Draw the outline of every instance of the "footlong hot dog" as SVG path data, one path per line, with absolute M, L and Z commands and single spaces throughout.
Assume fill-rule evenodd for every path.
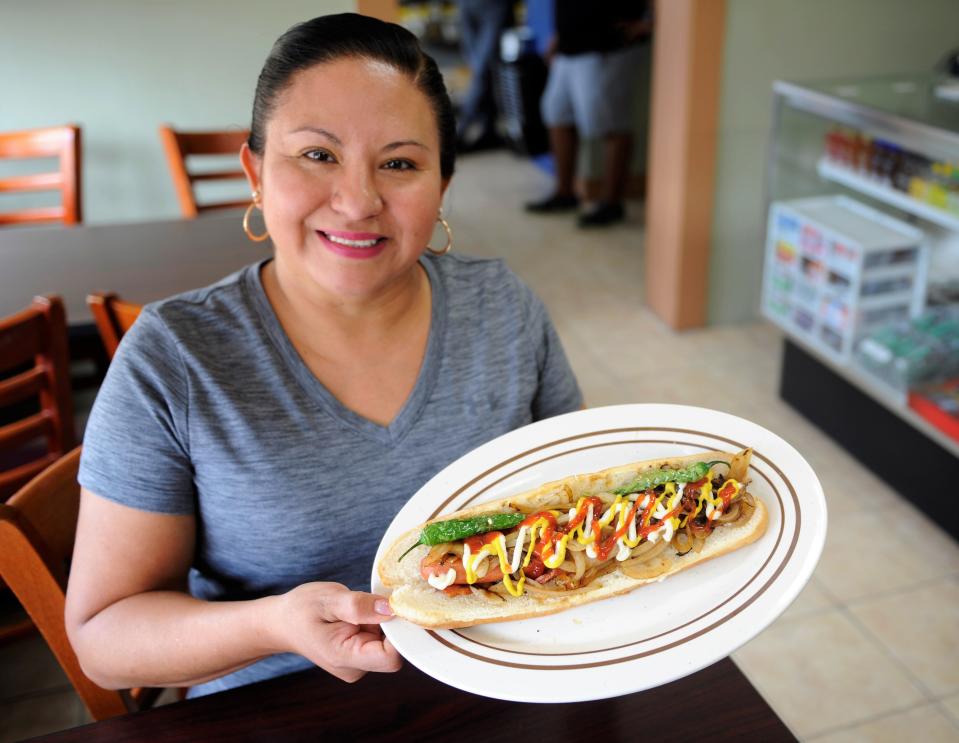
M 427 628 L 451 628 L 544 615 L 627 592 L 753 542 L 764 533 L 768 517 L 765 505 L 748 491 L 750 448 L 737 453 L 714 451 L 640 462 L 551 482 L 529 492 L 470 508 L 424 524 L 398 538 L 381 558 L 377 568 L 383 584 L 392 590 L 390 603 L 396 615 Z

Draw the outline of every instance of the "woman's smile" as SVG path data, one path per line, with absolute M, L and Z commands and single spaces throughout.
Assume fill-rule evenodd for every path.
M 376 233 L 322 230 L 315 231 L 321 242 L 327 249 L 337 255 L 353 259 L 368 259 L 378 256 L 386 248 L 387 237 Z

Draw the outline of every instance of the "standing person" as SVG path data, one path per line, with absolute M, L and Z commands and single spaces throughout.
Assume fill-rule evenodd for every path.
M 529 422 L 582 407 L 581 395 L 545 307 L 502 262 L 450 256 L 452 234 L 444 246 L 427 247 L 455 166 L 455 127 L 451 106 L 437 66 L 406 29 L 367 17 L 345 14 L 317 18 L 291 28 L 276 42 L 257 81 L 250 136 L 239 155 L 254 195 L 243 229 L 256 240 L 247 218 L 255 206 L 261 209 L 274 255 L 210 286 L 147 306 L 117 350 L 87 426 L 79 478 L 83 489 L 66 606 L 68 634 L 86 673 L 102 687 L 191 686 L 192 697 L 316 665 L 353 682 L 369 671 L 394 671 L 402 662 L 379 628 L 392 615 L 385 598 L 368 593 L 375 549 L 392 518 L 413 493 L 441 468 L 487 440 Z
M 463 153 L 499 146 L 503 142 L 496 131 L 497 111 L 493 89 L 493 79 L 496 61 L 498 57 L 500 38 L 503 30 L 513 25 L 513 0 L 458 0 L 462 51 L 470 68 L 471 74 L 470 83 L 462 103 L 457 125 L 458 150 Z
M 579 215 L 579 227 L 601 227 L 621 221 L 625 215 L 623 201 L 632 149 L 633 114 L 636 82 L 640 61 L 639 44 L 648 38 L 651 28 L 648 3 L 631 0 L 608 0 L 598 3 L 585 3 L 578 0 L 554 0 L 555 34 L 549 45 L 550 72 L 541 103 L 543 119 L 549 129 L 550 145 L 556 169 L 554 192 L 543 199 L 525 204 L 527 211 L 535 213 L 556 213 L 576 210 L 580 205 L 575 190 L 576 165 L 580 139 L 603 139 L 603 168 L 600 199 L 591 210 Z

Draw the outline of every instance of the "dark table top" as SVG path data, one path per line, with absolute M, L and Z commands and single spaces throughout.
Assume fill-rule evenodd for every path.
M 365 740 L 414 742 L 440 740 L 458 743 L 579 740 L 587 742 L 731 740 L 742 741 L 792 741 L 796 739 L 729 658 L 682 679 L 647 691 L 598 701 L 552 705 L 498 701 L 460 691 L 426 676 L 408 663 L 397 674 L 368 674 L 353 686 L 315 669 L 192 700 L 177 703 L 49 735 L 37 740 L 121 743 L 125 741 L 270 741 L 346 741 Z
M 142 304 L 212 283 L 246 265 L 271 254 L 271 242 L 252 243 L 242 234 L 241 210 L 213 213 L 194 219 L 179 219 L 150 222 L 99 225 L 22 227 L 0 229 L 0 316 L 11 314 L 27 306 L 35 294 L 59 294 L 66 304 L 68 324 L 83 325 L 93 321 L 85 300 L 87 294 L 97 291 L 112 291 L 131 302 Z

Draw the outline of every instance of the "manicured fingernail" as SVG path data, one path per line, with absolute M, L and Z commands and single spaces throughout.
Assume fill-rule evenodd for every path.
M 392 616 L 393 612 L 388 602 L 389 601 L 381 600 L 376 601 L 374 606 L 376 613 L 387 616 Z

